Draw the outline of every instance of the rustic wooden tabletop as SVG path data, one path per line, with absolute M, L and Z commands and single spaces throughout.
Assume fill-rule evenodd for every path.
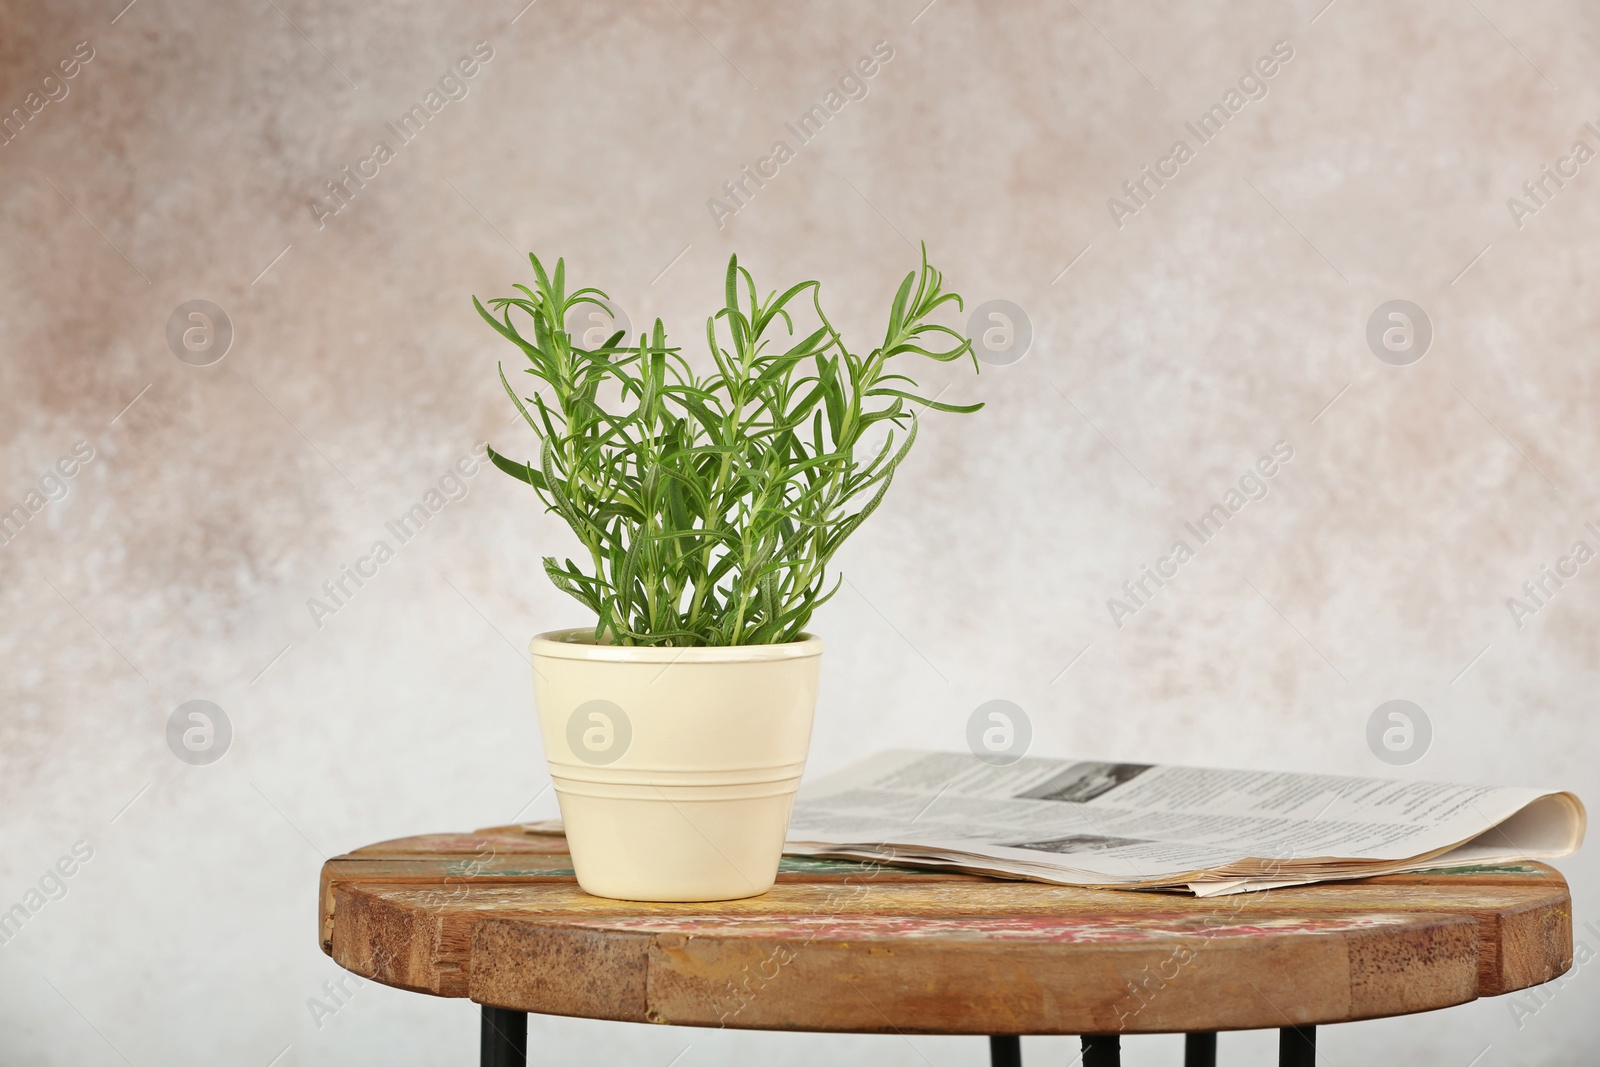
M 563 838 L 509 827 L 381 842 L 329 860 L 322 870 L 319 920 L 322 946 L 342 967 L 383 984 L 487 1005 L 484 1063 L 518 1063 L 515 1034 L 529 1012 L 668 1024 L 790 1030 L 993 1035 L 996 1063 L 1016 1062 L 1014 1034 L 1086 1034 L 1086 1064 L 1115 1062 L 1117 1034 L 1190 1032 L 1189 1063 L 1213 1063 L 1215 1030 L 1283 1029 L 1284 1063 L 1312 1062 L 1295 1051 L 1314 1042 L 1314 1025 L 1433 1010 L 1546 982 L 1570 967 L 1573 945 L 1569 889 L 1559 873 L 1541 864 L 1447 870 L 1216 898 L 1072 888 L 839 861 L 787 859 L 772 892 L 746 900 L 687 904 L 640 903 L 591 897 L 577 888 Z M 496 1034 L 507 1048 L 488 1058 Z

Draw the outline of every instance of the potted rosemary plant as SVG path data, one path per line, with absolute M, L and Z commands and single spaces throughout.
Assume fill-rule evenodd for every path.
M 610 313 L 607 295 L 594 287 L 567 291 L 564 261 L 550 273 L 531 255 L 537 287 L 474 305 L 491 327 L 520 349 L 537 387 L 524 399 L 500 370 L 500 381 L 539 441 L 538 458 L 523 464 L 489 449 L 496 467 L 528 485 L 572 530 L 583 550 L 577 559 L 544 558 L 548 577 L 596 618 L 592 627 L 541 634 L 531 644 L 541 733 L 579 884 L 593 895 L 645 900 L 717 900 L 757 895 L 772 886 L 810 739 L 823 643 L 805 630 L 812 613 L 838 590 L 827 569 L 839 547 L 877 507 L 917 436 L 915 405 L 952 413 L 978 410 L 919 396 L 903 356 L 950 362 L 972 352 L 968 339 L 931 319 L 946 303 L 961 307 L 923 251 L 921 269 L 907 274 L 892 301 L 883 343 L 864 356 L 850 350 L 822 310 L 819 282 L 808 280 L 762 298 L 749 271 L 730 258 L 722 307 L 707 320 L 703 372 L 668 343 L 661 320 L 634 344 L 619 331 L 598 348 L 584 349 L 564 325 L 573 309 L 588 304 Z

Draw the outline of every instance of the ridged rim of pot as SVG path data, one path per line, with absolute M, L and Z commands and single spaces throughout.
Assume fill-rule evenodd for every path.
M 669 803 L 709 803 L 724 804 L 742 801 L 793 797 L 799 788 L 800 777 L 774 782 L 767 782 L 703 785 L 661 785 L 568 778 L 552 775 L 556 791 L 559 795 L 655 804 L 665 801 Z
M 823 641 L 814 635 L 803 634 L 800 641 L 775 644 L 673 647 L 601 645 L 594 643 L 593 629 L 581 628 L 551 631 L 535 636 L 530 643 L 530 652 L 536 657 L 579 660 L 642 663 L 745 663 L 809 658 L 823 654 Z
M 593 766 L 546 757 L 558 791 L 564 781 L 612 783 L 622 785 L 637 785 L 670 789 L 682 786 L 707 787 L 764 785 L 782 782 L 800 783 L 804 773 L 805 760 L 758 766 L 707 769 L 657 766 L 634 767 Z

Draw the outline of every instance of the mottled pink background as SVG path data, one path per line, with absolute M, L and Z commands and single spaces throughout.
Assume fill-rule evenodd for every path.
M 0 952 L 0 1062 L 38 1064 L 466 1063 L 476 1054 L 474 1009 L 368 985 L 319 1028 L 306 1005 L 339 970 L 316 949 L 314 885 L 323 857 L 381 838 L 552 815 L 522 647 L 534 632 L 584 620 L 543 578 L 537 559 L 572 543 L 525 489 L 490 470 L 318 629 L 305 605 L 481 439 L 526 449 L 493 370 L 511 351 L 474 317 L 468 295 L 506 292 L 532 249 L 609 291 L 639 327 L 659 316 L 694 349 L 732 250 L 769 286 L 814 276 L 865 348 L 921 239 L 961 293 L 1024 307 L 1035 337 L 1020 363 L 928 378 L 988 407 L 971 419 L 932 418 L 885 505 L 841 556 L 846 587 L 814 622 L 829 644 L 812 771 L 894 744 L 962 748 L 968 714 L 985 699 L 1015 700 L 1033 720 L 1034 752 L 1592 787 L 1600 747 L 1593 721 L 1600 566 L 1587 566 L 1519 629 L 1505 602 L 1599 521 L 1600 163 L 1585 166 L 1534 215 L 1514 220 L 1506 201 L 1600 122 L 1600 12 L 1588 4 L 1299 2 L 747 5 L 723 1 L 312 4 L 306 0 L 39 2 L 0 1 L 0 109 L 18 108 L 80 40 L 94 55 L 0 152 L 0 510 L 19 503 L 79 440 L 94 458 L 0 552 L 0 909 L 18 901 L 77 840 L 95 854 Z M 1594 1054 L 1596 978 L 1584 967 L 1520 1027 L 1507 999 L 1323 1032 L 1328 1063 L 1572 1064 Z M 541 1062 L 958 1064 L 982 1062 L 980 1040 L 698 1032 L 535 1018 Z M 1115 626 L 1106 603 L 1279 440 L 1294 459 L 1139 613 Z M 1142 210 L 1116 224 L 1106 204 L 1279 41 L 1294 57 Z M 467 87 L 320 229 L 308 203 L 480 41 L 493 51 Z M 894 58 L 720 230 L 706 202 L 776 141 L 880 40 Z M 225 708 L 235 737 L 220 763 L 190 767 L 168 751 L 164 725 L 178 703 L 199 697 Z M 1367 717 L 1395 697 L 1425 708 L 1435 736 L 1422 761 L 1392 769 L 1368 751 Z M 1391 367 L 1367 349 L 1367 317 L 1396 297 L 1422 306 L 1436 334 L 1421 363 Z M 190 367 L 166 347 L 168 316 L 194 298 L 223 307 L 236 335 L 220 363 Z M 1568 860 L 1580 935 L 1599 903 L 1594 852 Z M 1228 1063 L 1272 1063 L 1274 1035 L 1224 1037 Z M 1127 1041 L 1128 1063 L 1176 1063 L 1178 1038 Z M 1029 1060 L 1070 1062 L 1073 1042 L 1029 1039 Z

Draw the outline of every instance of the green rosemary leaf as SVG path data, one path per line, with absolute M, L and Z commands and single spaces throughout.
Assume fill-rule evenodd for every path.
M 971 413 L 979 410 L 985 405 L 981 402 L 969 405 L 955 405 L 928 399 L 895 389 L 880 389 L 873 392 L 883 395 L 891 395 L 918 403 L 934 410 L 952 413 Z
M 526 482 L 537 490 L 543 490 L 547 488 L 543 474 L 535 471 L 529 465 L 518 463 L 508 459 L 490 447 L 487 451 L 488 457 L 497 468 L 519 480 Z

